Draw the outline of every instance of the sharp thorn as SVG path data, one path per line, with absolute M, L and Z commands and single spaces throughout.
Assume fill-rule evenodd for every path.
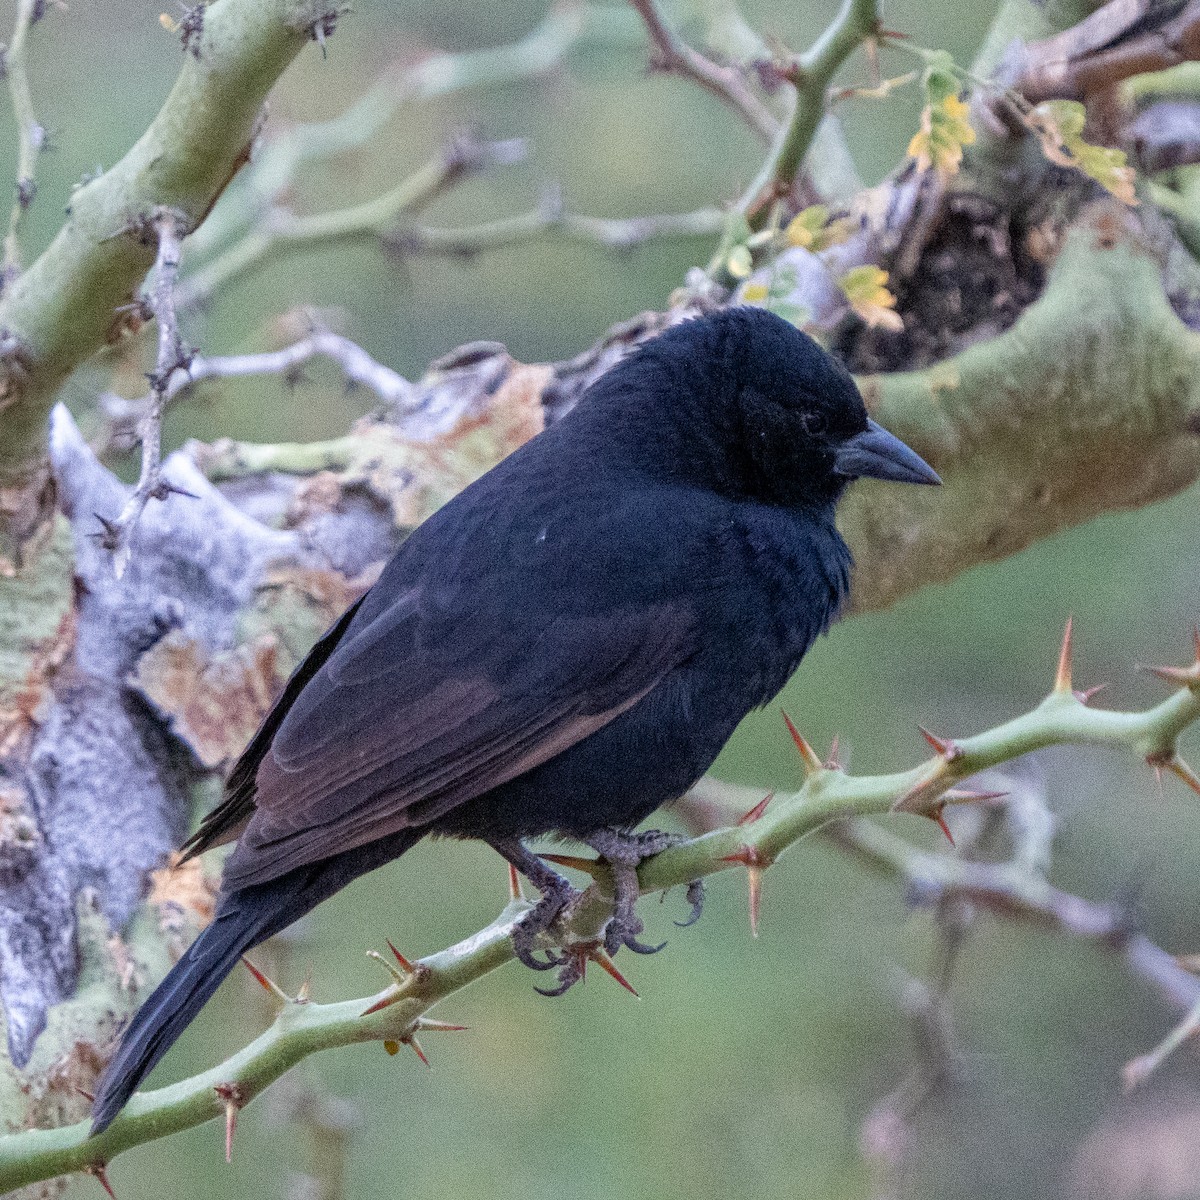
M 943 738 L 918 725 L 919 731 L 928 744 L 949 762 L 960 756 L 961 750 L 957 743 L 951 738 Z
M 770 792 L 757 804 L 750 809 L 737 820 L 736 825 L 743 826 L 754 823 L 762 817 L 771 801 L 774 797 L 775 792 Z
M 295 998 L 297 1003 L 308 1003 L 311 994 L 312 974 L 312 967 L 311 963 L 307 970 L 304 978 Z
M 751 865 L 747 867 L 749 903 L 749 920 L 752 937 L 757 938 L 759 934 L 759 919 L 761 903 L 762 881 L 762 871 L 760 867 Z
M 1068 616 L 1064 632 L 1058 663 L 1053 691 L 1057 693 L 1070 693 L 1072 689 L 1072 636 L 1073 616 Z
M 956 848 L 956 843 L 945 817 L 945 805 L 941 804 L 930 814 L 932 819 L 935 821 L 949 842 L 952 848 Z
M 605 874 L 604 868 L 600 867 L 599 860 L 578 856 L 544 853 L 537 856 L 544 860 L 569 869 L 577 870 L 594 878 L 599 878 Z
M 425 1030 L 445 1032 L 466 1031 L 470 1028 L 464 1025 L 449 1023 L 422 1016 L 416 1019 L 414 1027 L 421 1030 Z
M 249 1098 L 240 1085 L 234 1082 L 227 1082 L 216 1085 L 213 1089 L 219 1099 L 223 1102 L 225 1115 L 225 1156 L 227 1164 L 231 1162 L 234 1137 L 236 1130 L 238 1112 L 247 1102 Z
M 509 895 L 510 901 L 524 900 L 520 874 L 515 866 L 508 863 L 508 877 Z
M 835 770 L 840 770 L 842 766 L 839 756 L 839 735 L 835 733 L 832 740 L 828 756 L 825 765 L 828 769 Z
M 1079 690 L 1075 690 L 1073 694 L 1080 703 L 1085 705 L 1089 704 L 1093 697 L 1108 687 L 1109 683 L 1102 683 L 1086 689 Z
M 619 984 L 634 996 L 640 998 L 639 994 L 628 981 L 615 965 L 610 957 L 602 947 L 598 946 L 588 957 L 598 965 Z
M 415 973 L 415 969 L 412 963 L 406 959 L 390 940 L 385 938 L 385 942 L 391 951 L 397 962 L 404 971 L 409 974 Z
M 1193 668 L 1181 668 L 1169 666 L 1145 666 L 1141 669 L 1168 683 L 1178 686 L 1187 687 L 1196 681 L 1196 674 Z
M 73 1089 L 90 1103 L 94 1103 L 95 1097 L 93 1093 L 85 1090 L 77 1085 Z
M 246 957 L 242 956 L 241 960 L 258 983 L 267 991 L 273 994 L 285 1003 L 291 1003 L 292 999 L 279 985 L 269 978 Z
M 1173 755 L 1164 765 L 1183 782 L 1196 793 L 1200 795 L 1200 778 L 1190 766 L 1177 755 Z
M 1165 793 L 1162 774 L 1162 769 L 1161 765 L 1155 764 L 1151 764 L 1154 771 L 1160 802 L 1165 802 Z
M 362 1012 L 359 1017 L 364 1018 L 382 1010 L 396 1003 L 401 997 L 401 993 L 398 991 L 386 994 Z
M 964 788 L 955 788 L 947 791 L 942 795 L 944 799 L 953 803 L 960 803 L 983 802 L 1007 797 L 1011 794 L 1006 791 L 993 791 Z
M 781 709 L 781 713 L 790 735 L 802 759 L 806 775 L 811 775 L 824 769 L 824 765 L 814 749 L 800 733 L 786 712 Z
M 410 1046 L 427 1069 L 431 1069 L 431 1065 L 425 1053 L 414 1035 L 410 1034 L 400 1040 Z
M 1183 969 L 1194 974 L 1200 974 L 1200 954 L 1188 954 L 1175 956 L 1176 963 Z
M 116 1200 L 116 1195 L 108 1179 L 106 1172 L 106 1163 L 91 1163 L 83 1169 L 86 1173 L 97 1179 L 108 1195 L 114 1200 Z

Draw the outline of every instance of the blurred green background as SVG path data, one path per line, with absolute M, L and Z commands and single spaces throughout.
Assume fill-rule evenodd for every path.
M 279 1118 L 308 1082 L 357 1111 L 345 1169 L 346 1196 L 538 1198 L 788 1196 L 827 1200 L 885 1195 L 859 1151 L 863 1119 L 913 1062 L 900 980 L 926 968 L 930 916 L 908 911 L 902 892 L 816 840 L 799 846 L 766 878 L 762 937 L 748 937 L 744 879 L 732 871 L 712 880 L 702 923 L 676 931 L 682 897 L 643 907 L 670 947 L 658 957 L 621 962 L 643 998 L 635 1000 L 601 976 L 556 1002 L 534 995 L 530 973 L 512 967 L 487 978 L 436 1013 L 471 1030 L 426 1039 L 434 1070 L 370 1044 L 316 1057 L 242 1116 L 231 1168 L 215 1124 L 122 1155 L 109 1174 L 121 1199 L 306 1195 L 292 1176 L 333 1161 L 335 1145 Z M 838 732 L 856 771 L 909 765 L 923 752 L 915 725 L 964 734 L 1033 704 L 1048 687 L 1064 618 L 1075 613 L 1080 683 L 1110 682 L 1105 703 L 1142 706 L 1162 695 L 1132 664 L 1183 660 L 1198 616 L 1196 492 L 1146 511 L 1104 519 L 833 631 L 808 658 L 783 702 L 819 748 Z M 1196 1057 L 1182 1052 L 1134 1099 L 1121 1097 L 1120 1066 L 1163 1036 L 1174 1015 L 1099 950 L 983 919 L 969 940 L 952 996 L 960 1055 L 955 1081 L 918 1113 L 916 1157 L 897 1194 L 910 1197 L 1200 1196 L 1200 1184 L 1171 1192 L 1129 1189 L 1101 1169 L 1110 1190 L 1077 1192 L 1073 1183 L 1110 1131 L 1140 1112 L 1186 1111 L 1200 1088 Z M 731 200 L 757 169 L 760 148 L 716 101 L 675 79 L 647 76 L 641 50 L 591 48 L 548 77 L 405 110 L 368 149 L 307 171 L 293 202 L 313 210 L 371 196 L 420 164 L 466 122 L 492 137 L 529 136 L 529 162 L 468 183 L 428 212 L 429 224 L 471 223 L 531 208 L 546 181 L 559 182 L 571 209 L 613 217 L 684 209 Z M 469 261 L 418 260 L 398 265 L 367 246 L 297 254 L 241 281 L 184 328 L 209 353 L 264 348 L 275 316 L 301 303 L 339 311 L 343 328 L 383 361 L 413 376 L 433 357 L 469 339 L 503 340 L 520 360 L 561 359 L 582 349 L 613 322 L 656 306 L 712 248 L 703 240 L 667 242 L 623 255 L 546 238 Z M 1161 795 L 1148 770 L 1101 751 L 1063 750 L 1036 761 L 1061 824 L 1055 881 L 1097 900 L 1134 895 L 1147 932 L 1174 951 L 1200 951 L 1200 802 L 1170 780 Z M 156 112 L 179 65 L 179 43 L 159 26 L 160 0 L 79 0 L 35 30 L 33 91 L 54 150 L 43 158 L 26 243 L 34 250 L 52 236 L 74 180 L 121 155 Z M 410 956 L 437 950 L 490 920 L 505 898 L 505 869 L 490 850 L 448 843 L 424 846 L 327 903 L 287 945 L 284 983 L 295 987 L 310 965 L 318 1000 L 365 995 L 383 980 L 362 952 L 390 937 Z M 497 44 L 525 34 L 545 13 L 540 1 L 359 0 L 322 55 L 310 47 L 274 93 L 269 129 L 338 114 L 391 59 Z M 366 403 L 318 368 L 304 387 L 262 381 L 207 392 L 172 411 L 169 437 L 305 440 L 339 433 Z M 154 1076 L 160 1083 L 200 1069 L 246 1043 L 270 1018 L 259 991 L 238 973 Z M 989 0 L 906 0 L 887 5 L 886 24 L 968 62 L 996 8 Z M 797 760 L 774 707 L 747 722 L 716 768 L 724 778 L 781 789 L 799 781 Z M 846 129 L 865 179 L 876 180 L 901 158 L 916 121 L 915 96 L 845 106 Z M 759 32 L 802 47 L 833 13 L 833 2 L 754 0 L 744 10 Z M 939 845 L 929 823 L 898 817 L 888 825 L 923 845 Z M 72 382 L 70 403 L 87 412 L 91 377 Z M 13 132 L 6 112 L 1 150 L 9 162 Z M 83 1179 L 70 1194 L 95 1197 L 99 1185 Z

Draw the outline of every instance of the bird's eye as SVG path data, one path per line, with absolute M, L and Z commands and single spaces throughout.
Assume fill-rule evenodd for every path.
M 824 434 L 828 428 L 828 422 L 826 416 L 821 412 L 803 414 L 805 415 L 801 418 L 801 424 L 807 434 L 814 435 Z

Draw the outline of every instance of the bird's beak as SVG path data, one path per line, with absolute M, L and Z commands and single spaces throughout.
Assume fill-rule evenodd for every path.
M 840 474 L 853 478 L 866 476 L 889 481 L 929 485 L 940 485 L 941 479 L 926 462 L 903 442 L 874 421 L 868 420 L 867 430 L 844 441 L 836 453 L 836 469 Z

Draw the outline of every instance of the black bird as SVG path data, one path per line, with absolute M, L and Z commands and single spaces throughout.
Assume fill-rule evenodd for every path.
M 847 596 L 851 557 L 834 524 L 835 503 L 857 476 L 934 485 L 939 478 L 914 451 L 869 419 L 852 377 L 810 338 L 763 309 L 737 308 L 678 324 L 642 346 L 592 385 L 570 413 L 475 482 L 412 533 L 370 590 L 316 643 L 230 774 L 223 800 L 187 843 L 189 854 L 238 838 L 225 867 L 217 915 L 134 1017 L 97 1090 L 92 1130 L 104 1129 L 243 954 L 361 875 L 400 855 L 428 833 L 483 839 L 531 879 L 543 896 L 513 934 L 517 955 L 532 967 L 560 966 L 561 991 L 573 979 L 571 959 L 534 959 L 534 938 L 553 924 L 573 890 L 519 839 L 550 832 L 586 841 L 614 864 L 618 895 L 605 943 L 639 950 L 635 865 L 663 841 L 628 832 L 661 805 L 681 795 L 706 771 L 740 720 L 779 691 Z

